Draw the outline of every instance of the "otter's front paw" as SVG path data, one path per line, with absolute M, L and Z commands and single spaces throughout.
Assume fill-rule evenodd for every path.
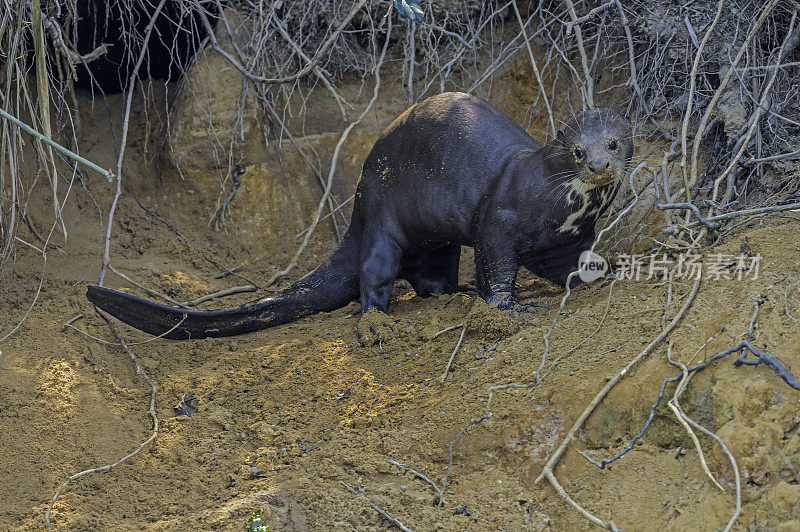
M 493 294 L 485 300 L 486 302 L 500 310 L 510 311 L 512 314 L 517 313 L 526 313 L 534 311 L 536 306 L 532 305 L 521 304 L 517 301 L 510 292 L 499 292 Z

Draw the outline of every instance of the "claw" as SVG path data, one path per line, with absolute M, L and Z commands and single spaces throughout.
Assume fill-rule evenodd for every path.
M 517 301 L 510 292 L 500 292 L 492 294 L 488 299 L 487 297 L 486 302 L 500 310 L 510 311 L 511 313 L 518 314 L 529 313 L 535 311 L 537 305 L 533 304 L 522 304 Z

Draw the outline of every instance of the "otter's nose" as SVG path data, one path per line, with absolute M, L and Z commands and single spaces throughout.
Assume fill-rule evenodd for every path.
M 605 169 L 609 168 L 610 164 L 608 160 L 599 159 L 595 159 L 588 163 L 588 167 L 591 172 L 596 172 Z

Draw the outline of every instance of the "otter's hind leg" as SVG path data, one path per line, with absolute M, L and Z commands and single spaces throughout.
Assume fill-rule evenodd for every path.
M 461 249 L 461 245 L 448 245 L 425 252 L 404 256 L 400 276 L 409 281 L 419 297 L 427 297 L 433 294 L 444 293 L 452 293 L 458 291 L 458 272 Z
M 386 235 L 380 234 L 365 235 L 361 248 L 360 259 L 359 281 L 362 307 L 362 312 L 366 312 L 372 308 L 387 312 L 394 284 L 400 269 L 402 251 L 394 239 Z

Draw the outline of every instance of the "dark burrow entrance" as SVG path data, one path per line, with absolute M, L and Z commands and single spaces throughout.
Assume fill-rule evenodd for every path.
M 85 65 L 77 65 L 77 87 L 109 94 L 121 92 L 126 86 L 136 63 L 150 22 L 159 2 L 152 0 L 115 1 L 77 0 L 75 17 L 61 21 L 67 33 L 73 37 L 76 49 L 81 54 L 88 54 L 104 43 L 107 47 L 106 53 Z M 175 81 L 186 71 L 207 35 L 205 28 L 196 12 L 187 8 L 188 3 L 177 0 L 168 0 L 156 20 L 148 43 L 145 58 L 139 70 L 140 78 Z M 209 16 L 211 23 L 215 24 L 216 16 Z

